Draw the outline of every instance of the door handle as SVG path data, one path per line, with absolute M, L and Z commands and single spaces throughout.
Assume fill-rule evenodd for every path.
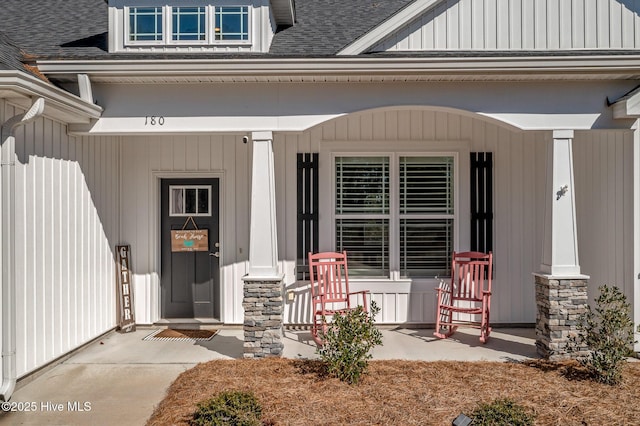
M 220 253 L 218 251 L 214 253 L 209 253 L 210 256 L 214 256 L 218 258 L 220 257 Z

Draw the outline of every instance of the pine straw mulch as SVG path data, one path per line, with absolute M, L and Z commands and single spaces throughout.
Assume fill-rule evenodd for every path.
M 460 413 L 470 414 L 478 403 L 509 397 L 536 414 L 536 425 L 640 425 L 640 362 L 626 363 L 623 383 L 618 386 L 603 385 L 589 380 L 584 370 L 575 362 L 554 363 L 538 360 L 521 363 L 467 362 L 370 361 L 368 373 L 358 385 L 350 385 L 326 376 L 322 363 L 316 360 L 269 359 L 265 360 L 217 360 L 201 364 L 181 374 L 167 391 L 167 395 L 149 419 L 148 425 L 187 425 L 198 403 L 226 390 L 252 391 L 263 406 L 263 423 L 270 425 L 448 425 Z

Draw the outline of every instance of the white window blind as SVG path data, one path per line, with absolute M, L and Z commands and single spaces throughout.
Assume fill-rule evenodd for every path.
M 453 214 L 453 159 L 449 157 L 400 157 L 400 177 L 400 214 Z
M 346 250 L 349 255 L 349 271 L 351 275 L 362 276 L 389 276 L 389 219 L 338 219 L 336 223 L 336 240 L 339 251 Z
M 454 232 L 454 158 L 450 156 L 349 157 L 344 156 L 335 158 L 336 189 L 335 218 L 336 250 L 348 250 L 350 271 L 353 275 L 368 276 L 389 276 L 391 263 L 398 264 L 400 277 L 425 277 L 446 276 L 450 274 L 450 258 L 453 250 Z M 391 172 L 391 160 L 396 162 L 395 172 Z M 393 209 L 390 203 L 391 199 L 398 200 Z M 397 229 L 391 234 L 393 228 Z
M 389 159 L 385 157 L 366 157 L 362 158 L 348 157 L 337 157 L 336 162 L 336 214 L 389 214 Z
M 336 241 L 339 250 L 347 250 L 349 254 L 349 267 L 351 275 L 384 276 L 389 275 L 389 215 L 390 211 L 389 200 L 389 157 L 337 157 L 336 162 Z
M 446 276 L 450 274 L 450 259 L 453 247 L 454 182 L 453 157 L 399 157 L 399 192 L 400 274 L 404 277 L 423 277 Z

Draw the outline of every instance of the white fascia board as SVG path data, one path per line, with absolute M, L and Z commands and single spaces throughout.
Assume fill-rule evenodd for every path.
M 100 117 L 103 110 L 100 106 L 87 102 L 76 96 L 51 84 L 30 75 L 17 71 L 2 71 L 0 74 L 0 91 L 7 92 L 13 92 L 16 98 L 30 98 L 41 97 L 46 99 L 45 115 L 59 116 L 60 113 L 70 118 L 74 117 L 78 118 L 72 122 L 87 122 L 91 119 L 96 119 Z
M 92 78 L 107 78 L 115 80 L 128 77 L 180 77 L 196 81 L 203 76 L 213 76 L 233 82 L 240 77 L 254 77 L 271 78 L 275 81 L 284 76 L 350 76 L 361 75 L 381 77 L 403 75 L 438 75 L 443 80 L 461 75 L 522 75 L 524 80 L 529 75 L 544 75 L 555 76 L 570 75 L 595 76 L 602 74 L 640 75 L 640 55 L 603 55 L 592 56 L 463 57 L 453 58 L 448 57 L 410 58 L 387 57 L 381 58 L 344 57 L 301 59 L 235 59 L 217 60 L 213 59 L 191 60 L 182 59 L 170 60 L 131 60 L 48 60 L 38 62 L 38 69 L 49 77 L 61 78 L 65 76 L 76 78 L 78 74 L 87 74 Z
M 359 55 L 392 33 L 434 7 L 445 0 L 417 0 L 399 11 L 394 15 L 358 39 L 341 50 L 337 55 Z

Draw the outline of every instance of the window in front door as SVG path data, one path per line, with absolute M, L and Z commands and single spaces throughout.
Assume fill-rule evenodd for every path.
M 171 185 L 169 189 L 170 200 L 169 201 L 170 208 L 169 215 L 172 216 L 211 216 L 211 186 L 205 185 L 181 186 Z

